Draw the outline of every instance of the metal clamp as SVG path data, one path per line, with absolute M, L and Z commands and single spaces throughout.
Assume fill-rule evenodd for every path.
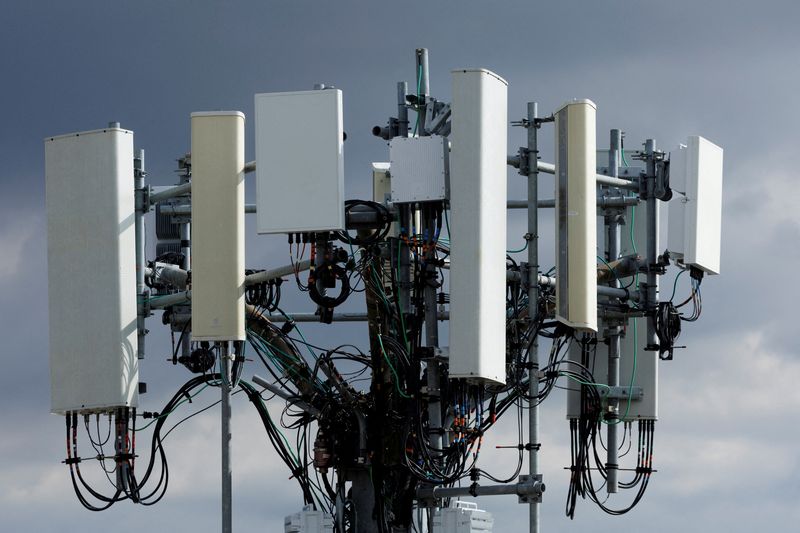
M 518 497 L 518 503 L 524 504 L 537 503 L 542 503 L 542 496 L 546 488 L 541 474 L 534 475 L 520 475 L 518 484 L 516 485 Z
M 632 387 L 626 386 L 612 386 L 610 387 L 598 387 L 598 394 L 603 398 L 608 399 L 627 400 L 630 392 L 630 401 L 638 401 L 642 400 L 644 393 L 643 388 L 639 386 Z

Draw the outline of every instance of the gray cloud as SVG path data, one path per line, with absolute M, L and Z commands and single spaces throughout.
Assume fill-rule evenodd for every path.
M 0 326 L 3 368 L 0 377 L 5 432 L 0 444 L 0 510 L 9 531 L 106 531 L 110 522 L 120 531 L 218 528 L 216 415 L 212 409 L 170 437 L 174 484 L 163 504 L 147 510 L 123 504 L 102 515 L 84 512 L 72 495 L 63 459 L 63 419 L 47 414 L 49 403 L 42 138 L 49 135 L 95 128 L 115 119 L 136 132 L 136 143 L 147 150 L 149 171 L 156 184 L 173 182 L 174 159 L 189 149 L 189 112 L 205 109 L 236 108 L 252 117 L 253 93 L 310 88 L 314 82 L 332 83 L 345 90 L 347 196 L 363 196 L 369 193 L 369 161 L 386 160 L 386 146 L 368 132 L 394 112 L 394 82 L 413 79 L 413 48 L 431 48 L 433 94 L 448 100 L 451 68 L 475 64 L 495 70 L 510 81 L 509 118 L 521 118 L 527 100 L 538 99 L 543 114 L 571 97 L 590 97 L 599 104 L 598 140 L 613 126 L 625 129 L 632 144 L 652 135 L 667 149 L 689 134 L 702 134 L 726 148 L 723 275 L 703 281 L 704 317 L 681 337 L 689 347 L 662 369 L 661 416 L 656 435 L 656 473 L 641 507 L 623 518 L 610 519 L 587 503 L 579 507 L 574 528 L 601 531 L 788 530 L 799 520 L 796 445 L 799 371 L 794 319 L 800 221 L 794 163 L 800 107 L 794 104 L 800 83 L 795 65 L 800 44 L 795 28 L 800 4 L 793 2 L 574 2 L 537 6 L 528 1 L 436 3 L 320 2 L 141 2 L 118 5 L 97 2 L 19 2 L 5 8 L 0 24 L 0 100 L 5 104 L 0 126 L 0 290 L 5 311 Z M 276 461 L 244 401 L 236 403 L 235 432 L 236 525 L 242 529 L 279 530 L 282 517 L 299 508 L 298 492 Z M 548 485 L 543 511 L 546 530 L 573 527 L 563 516 L 568 442 L 562 395 L 554 395 L 543 410 L 544 467 Z M 186 375 L 165 362 L 170 343 L 155 316 L 142 373 L 153 389 L 142 401 L 155 410 Z M 248 236 L 248 265 L 275 266 L 287 262 L 285 241 Z M 500 497 L 480 502 L 496 516 L 499 531 L 524 531 L 525 508 Z M 485 468 L 506 472 L 514 459 L 486 445 Z M 522 217 L 512 213 L 509 242 L 517 242 L 523 232 Z M 513 441 L 516 428 L 508 422 L 493 439 L 496 444 Z M 308 326 L 309 338 L 328 344 L 330 328 Z M 546 212 L 542 227 L 544 258 L 553 257 Z M 510 195 L 525 194 L 522 177 L 509 176 Z M 289 295 L 288 309 L 310 310 L 305 299 Z M 509 149 L 523 143 L 523 132 L 510 128 Z M 336 337 L 364 336 L 363 328 L 351 326 Z M 253 159 L 253 120 L 247 124 L 249 159 Z M 542 196 L 551 195 L 552 181 L 543 179 Z M 552 138 L 545 129 L 542 149 L 551 150 Z

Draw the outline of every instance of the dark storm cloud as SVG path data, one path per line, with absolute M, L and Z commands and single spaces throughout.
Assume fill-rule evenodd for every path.
M 189 112 L 212 109 L 241 109 L 251 119 L 254 92 L 306 89 L 321 81 L 345 90 L 347 194 L 350 198 L 369 194 L 369 162 L 386 159 L 386 146 L 368 132 L 394 112 L 395 81 L 413 81 L 413 48 L 430 47 L 433 94 L 449 99 L 451 67 L 486 66 L 510 80 L 509 118 L 521 117 L 527 100 L 538 99 L 543 114 L 571 97 L 590 97 L 598 103 L 598 140 L 605 145 L 607 128 L 623 127 L 632 143 L 654 135 L 667 150 L 689 134 L 702 134 L 726 148 L 723 275 L 704 281 L 705 316 L 682 337 L 690 347 L 663 369 L 659 456 L 665 463 L 641 509 L 622 519 L 606 519 L 588 505 L 581 506 L 575 526 L 600 531 L 634 530 L 669 531 L 692 522 L 691 530 L 788 530 L 800 517 L 788 493 L 798 493 L 788 474 L 799 471 L 793 445 L 799 434 L 784 421 L 797 415 L 798 395 L 789 391 L 800 377 L 794 328 L 799 203 L 792 157 L 796 151 L 800 75 L 795 67 L 800 44 L 795 28 L 800 9 L 798 2 L 585 2 L 537 3 L 529 1 L 487 2 L 268 1 L 236 2 L 28 2 L 5 5 L 0 20 L 0 262 L 2 365 L 0 380 L 6 436 L 0 444 L 0 505 L 8 530 L 62 531 L 65 523 L 80 524 L 84 531 L 105 531 L 112 520 L 117 531 L 163 530 L 166 522 L 201 530 L 216 529 L 216 477 L 176 458 L 177 487 L 160 507 L 146 511 L 126 505 L 100 516 L 83 512 L 71 494 L 62 464 L 62 420 L 46 414 L 49 405 L 42 139 L 49 135 L 101 127 L 113 119 L 136 131 L 136 145 L 147 150 L 148 171 L 157 185 L 173 182 L 174 159 L 189 149 Z M 269 454 L 240 443 L 261 441 L 261 434 L 241 422 L 235 429 L 240 447 L 236 465 L 238 526 L 277 531 L 283 515 L 296 510 L 298 499 L 283 491 L 286 475 Z M 561 402 L 544 409 L 548 489 L 544 511 L 548 530 L 568 527 L 562 513 L 565 426 Z M 154 322 L 143 372 L 155 388 L 147 402 L 157 404 L 186 375 L 164 364 L 170 340 Z M 177 431 L 172 449 L 202 456 L 203 467 L 216 473 L 215 436 Z M 248 236 L 248 264 L 276 266 L 286 262 L 285 241 Z M 784 473 L 766 464 L 747 505 L 726 486 L 738 482 L 742 466 L 762 463 L 780 459 Z M 503 499 L 485 501 L 502 531 L 522 530 L 525 508 Z M 511 194 L 523 195 L 524 183 L 516 175 L 508 180 Z M 290 296 L 291 309 L 309 310 L 305 299 Z M 248 159 L 253 159 L 253 120 L 248 121 Z M 510 151 L 524 140 L 516 128 L 509 139 Z M 310 327 L 310 334 L 327 343 L 327 330 Z M 524 231 L 513 214 L 510 233 Z M 550 133 L 543 133 L 544 150 L 552 146 Z M 199 423 L 214 428 L 214 415 Z M 743 477 L 760 475 L 751 467 Z

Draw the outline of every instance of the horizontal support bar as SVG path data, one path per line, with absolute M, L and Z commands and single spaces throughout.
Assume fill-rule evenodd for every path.
M 145 271 L 145 276 L 148 278 L 157 278 L 157 281 L 164 281 L 180 289 L 186 289 L 188 274 L 187 272 L 176 265 L 165 263 L 156 263 L 155 268 L 147 267 Z
M 191 301 L 191 290 L 181 292 L 163 296 L 155 296 L 148 301 L 150 309 L 163 309 L 175 305 L 184 304 Z
M 311 264 L 310 260 L 303 260 L 293 265 L 287 265 L 273 269 L 248 275 L 245 279 L 245 285 L 247 286 L 265 282 L 286 276 L 309 269 Z
M 639 198 L 635 196 L 602 196 L 597 198 L 597 206 L 601 208 L 622 207 L 637 205 L 639 202 Z M 507 203 L 507 209 L 528 209 L 528 202 L 525 200 L 509 200 Z M 537 202 L 538 208 L 555 208 L 555 199 L 544 199 Z
M 297 272 L 308 270 L 310 267 L 310 260 L 304 260 L 292 265 L 287 265 L 270 270 L 259 272 L 245 277 L 245 286 L 264 282 L 284 277 Z M 153 297 L 149 301 L 149 305 L 151 309 L 163 309 L 170 306 L 182 304 L 191 301 L 191 291 L 189 290 L 173 294 Z
M 377 222 L 373 210 L 368 210 L 360 211 L 354 208 L 348 214 L 347 223 L 350 228 L 355 230 L 359 226 L 371 225 Z M 636 205 L 639 203 L 639 198 L 632 196 L 603 196 L 597 198 L 597 206 L 601 208 L 622 207 Z M 161 214 L 176 216 L 191 216 L 191 206 L 187 205 L 161 205 Z M 509 200 L 507 203 L 507 209 L 528 209 L 528 202 L 525 200 Z M 544 199 L 537 202 L 538 208 L 555 208 L 555 199 Z M 253 214 L 257 212 L 257 208 L 255 204 L 245 204 L 245 214 Z
M 633 254 L 621 258 L 608 264 L 603 264 L 598 266 L 597 283 L 606 283 L 618 278 L 619 279 L 635 275 L 644 264 L 642 259 L 639 255 Z
M 346 222 L 348 229 L 354 229 L 365 228 L 370 229 L 375 228 L 378 224 L 383 224 L 375 210 L 365 207 L 355 206 L 347 212 Z M 181 216 L 191 216 L 191 205 L 162 205 L 160 211 L 162 215 Z M 247 214 L 254 214 L 258 211 L 256 204 L 245 204 L 244 212 Z
M 630 291 L 626 289 L 610 287 L 602 285 L 597 285 L 597 291 L 598 295 L 622 299 L 624 300 L 639 301 L 639 293 L 635 291 Z M 555 286 L 556 282 L 556 278 L 554 277 L 539 275 L 538 280 L 539 285 L 550 286 Z M 506 274 L 507 281 L 521 281 L 521 277 L 520 272 L 509 270 Z
M 149 204 L 154 205 L 174 197 L 183 195 L 191 192 L 191 182 L 159 190 L 156 192 L 151 192 L 149 195 Z
M 637 183 L 633 181 L 625 179 L 606 176 L 597 173 L 595 179 L 598 184 L 607 185 L 627 189 L 636 190 L 640 189 Z M 541 172 L 551 174 L 555 174 L 555 164 L 538 161 L 538 170 Z
M 368 320 L 368 313 L 333 313 L 332 318 L 332 322 L 364 322 Z M 315 313 L 286 313 L 294 322 L 320 322 L 320 316 Z M 268 320 L 275 323 L 282 322 L 286 322 L 287 318 L 281 315 L 271 315 Z M 442 321 L 449 320 L 449 312 L 440 312 L 437 316 L 438 320 Z
M 180 196 L 191 192 L 191 181 L 183 184 L 171 187 L 151 191 L 149 195 L 149 203 L 151 206 L 176 196 Z M 252 161 L 245 164 L 244 169 L 244 173 L 253 173 L 256 169 L 256 161 Z M 187 205 L 187 212 L 173 213 L 169 214 L 190 214 L 191 210 Z
M 529 496 L 527 495 L 539 496 L 545 491 L 546 487 L 542 481 L 535 480 L 502 485 L 477 485 L 461 487 L 448 487 L 425 485 L 418 486 L 416 492 L 417 498 L 422 499 L 438 499 L 458 497 L 502 495 L 506 495 Z
M 639 301 L 639 293 L 636 291 L 630 291 L 626 289 L 610 287 L 602 285 L 597 285 L 597 291 L 598 295 L 622 299 L 624 300 Z M 555 286 L 556 282 L 556 278 L 542 275 L 538 275 L 538 281 L 540 285 L 551 286 Z
M 612 386 L 610 387 L 597 387 L 598 393 L 602 398 L 611 399 L 627 400 L 630 391 L 631 401 L 638 401 L 642 400 L 644 393 L 643 388 L 638 386 L 631 387 L 627 386 Z

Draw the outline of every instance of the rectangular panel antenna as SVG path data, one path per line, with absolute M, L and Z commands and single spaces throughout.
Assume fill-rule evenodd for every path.
M 690 136 L 685 145 L 672 152 L 670 164 L 670 185 L 675 194 L 669 205 L 669 226 L 668 249 L 686 265 L 694 266 L 709 274 L 720 274 L 721 208 L 723 169 L 723 149 L 700 136 Z
M 555 114 L 556 148 L 555 190 L 556 206 L 556 319 L 576 329 L 586 331 L 597 331 L 596 230 L 596 171 L 595 167 L 596 137 L 596 105 L 589 100 L 576 100 L 561 107 Z
M 507 82 L 494 73 L 483 69 L 462 69 L 453 71 L 451 178 L 451 252 L 450 377 L 483 380 L 505 384 L 506 230 L 507 159 Z
M 45 138 L 50 362 L 51 384 L 51 412 L 59 414 L 75 411 L 82 413 L 109 411 L 119 407 L 137 407 L 138 397 L 137 318 L 134 210 L 133 132 L 118 127 Z
M 192 193 L 192 341 L 226 341 L 245 340 L 244 301 L 244 126 L 245 118 L 243 113 L 236 111 L 191 113 Z
M 446 199 L 446 185 L 447 181 L 449 148 L 446 137 L 434 136 L 423 137 L 396 137 L 390 140 L 390 163 L 392 171 L 391 192 L 391 198 L 394 203 L 437 201 Z
M 285 233 L 339 230 L 344 229 L 344 183 L 342 93 L 338 88 L 311 91 L 255 94 L 256 127 L 256 153 L 257 223 L 258 233 Z

